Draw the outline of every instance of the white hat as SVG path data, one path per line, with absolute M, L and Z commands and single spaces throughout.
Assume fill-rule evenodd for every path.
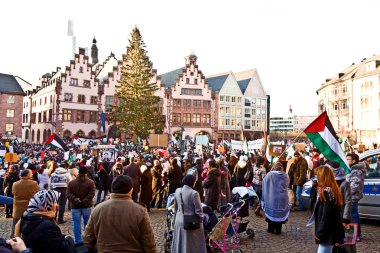
M 238 162 L 238 166 L 241 168 L 244 168 L 247 164 L 247 160 L 248 160 L 246 156 L 242 155 L 242 157 L 241 155 Z

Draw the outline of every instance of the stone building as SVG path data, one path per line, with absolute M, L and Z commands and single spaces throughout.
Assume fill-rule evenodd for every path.
M 16 76 L 0 73 L 0 135 L 4 138 L 15 138 L 13 137 L 21 138 L 22 134 L 23 108 L 23 100 L 25 93 L 23 88 L 27 89 L 31 84 Z

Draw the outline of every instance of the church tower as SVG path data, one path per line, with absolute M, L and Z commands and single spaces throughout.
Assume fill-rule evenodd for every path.
M 91 48 L 91 52 L 92 64 L 95 64 L 99 62 L 98 57 L 98 49 L 96 44 L 97 42 L 94 36 L 93 43 L 93 44 Z

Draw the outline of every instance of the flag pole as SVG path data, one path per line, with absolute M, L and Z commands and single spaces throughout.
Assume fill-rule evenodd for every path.
M 300 136 L 304 131 L 305 128 L 304 127 L 302 131 L 300 131 L 300 132 L 294 139 L 293 141 L 295 142 Z M 290 145 L 287 147 L 286 148 L 283 152 L 282 152 L 280 156 L 277 157 L 280 157 L 289 149 Z

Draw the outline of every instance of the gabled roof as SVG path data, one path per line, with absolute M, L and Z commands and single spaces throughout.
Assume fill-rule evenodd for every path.
M 251 78 L 247 79 L 246 79 L 238 81 L 237 82 L 243 94 L 244 94 L 248 86 L 251 79 Z
M 11 75 L 0 73 L 0 91 L 1 93 L 12 94 L 25 95 L 25 94 L 22 88 L 13 75 Z
M 104 79 L 108 77 L 108 74 L 113 72 L 113 68 L 117 66 L 118 66 L 118 60 L 112 55 L 108 57 L 104 63 L 102 68 L 100 72 L 98 73 L 97 77 L 100 81 L 100 79 Z
M 226 80 L 229 75 L 230 74 L 224 74 L 224 75 L 212 77 L 210 78 L 206 78 L 206 82 L 208 83 L 209 87 L 211 87 L 213 92 L 217 92 L 220 91 L 224 84 Z
M 177 69 L 160 75 L 161 79 L 161 83 L 163 84 L 168 88 L 173 84 L 174 84 L 177 79 L 179 79 L 179 75 L 182 74 L 183 70 L 183 68 L 179 68 Z
M 25 93 L 27 91 L 32 91 L 34 89 L 33 85 L 21 78 L 17 76 L 15 76 L 16 81 L 17 81 Z

